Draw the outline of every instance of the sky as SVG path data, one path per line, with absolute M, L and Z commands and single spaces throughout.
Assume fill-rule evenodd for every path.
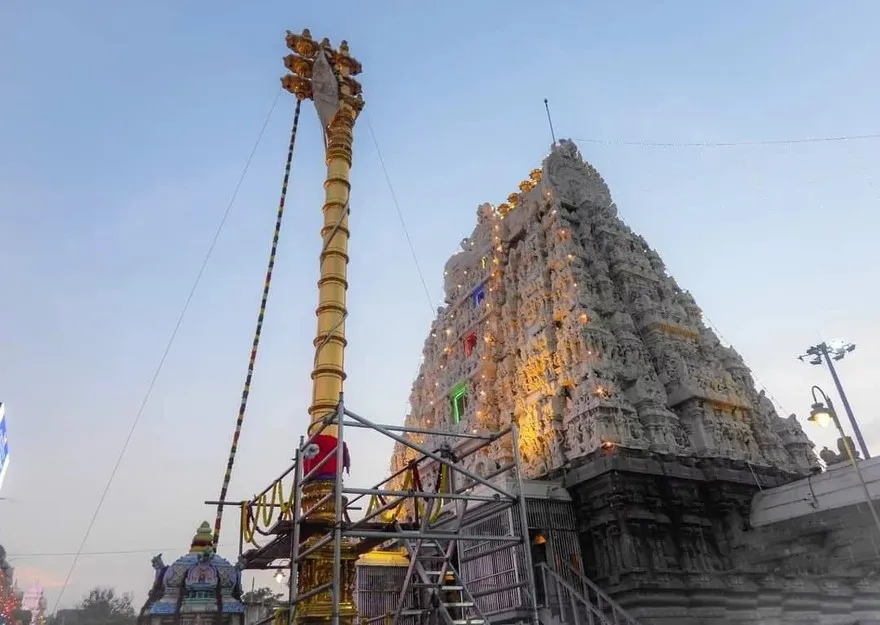
M 197 525 L 215 514 L 204 502 L 218 495 L 243 383 L 278 198 L 294 98 L 279 93 L 285 30 L 307 28 L 336 42 L 345 38 L 362 64 L 366 107 L 357 127 L 352 186 L 351 249 L 346 400 L 351 409 L 377 422 L 402 423 L 424 338 L 441 298 L 442 265 L 472 228 L 479 203 L 501 202 L 547 153 L 551 140 L 542 102 L 549 97 L 556 134 L 578 140 L 583 155 L 602 173 L 626 222 L 656 248 L 681 286 L 691 291 L 722 338 L 736 347 L 784 414 L 808 415 L 812 383 L 834 391 L 827 370 L 802 364 L 795 357 L 822 339 L 846 338 L 859 346 L 838 368 L 869 444 L 880 453 L 880 423 L 872 399 L 880 369 L 877 270 L 879 140 L 699 147 L 687 143 L 749 142 L 880 133 L 880 83 L 875 79 L 880 5 L 872 0 L 747 0 L 725 3 L 560 0 L 537 4 L 518 0 L 430 3 L 391 1 L 319 3 L 146 0 L 81 2 L 6 0 L 0 8 L 0 400 L 7 404 L 11 463 L 0 501 L 0 535 L 21 584 L 42 583 L 52 606 L 71 607 L 94 585 L 111 585 L 143 601 L 151 580 L 150 558 L 161 551 L 169 562 L 185 552 Z M 229 498 L 247 499 L 285 469 L 307 423 L 323 175 L 321 136 L 314 110 L 307 106 L 302 116 L 275 279 Z M 205 270 L 59 603 L 60 591 L 202 263 L 270 109 L 271 115 Z M 350 437 L 354 485 L 367 486 L 384 475 L 392 445 L 373 433 Z M 226 518 L 220 552 L 234 560 L 238 519 Z M 804 425 L 818 446 L 834 446 L 835 435 Z

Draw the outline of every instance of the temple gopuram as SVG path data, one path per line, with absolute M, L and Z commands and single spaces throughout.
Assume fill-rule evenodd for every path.
M 567 512 L 541 528 L 530 528 L 534 561 L 569 574 L 570 584 L 597 587 L 625 609 L 630 622 L 684 625 L 738 623 L 867 623 L 880 616 L 880 588 L 877 583 L 878 560 L 861 563 L 813 558 L 810 567 L 786 565 L 786 556 L 762 559 L 773 540 L 750 528 L 751 503 L 758 492 L 812 477 L 821 471 L 811 443 L 795 416 L 781 417 L 763 391 L 759 392 L 742 357 L 707 328 L 695 299 L 668 274 L 660 255 L 622 221 L 605 182 L 572 142 L 564 139 L 503 204 L 479 206 L 475 229 L 445 266 L 445 299 L 425 343 L 421 368 L 412 390 L 406 427 L 462 432 L 494 432 L 513 422 L 518 424 L 524 476 L 568 494 Z M 487 475 L 511 457 L 511 450 L 497 444 L 469 458 L 468 469 Z M 391 462 L 392 474 L 407 466 L 414 454 L 398 444 Z M 463 568 L 464 581 L 486 579 L 498 566 L 487 561 L 479 570 Z M 554 540 L 553 525 L 572 527 L 576 540 Z M 443 435 L 427 435 L 421 443 L 428 449 L 450 444 Z M 541 617 L 560 622 L 576 622 L 562 610 Z M 547 596 L 538 583 L 539 600 Z
M 154 582 L 147 599 L 139 614 L 138 625 L 244 625 L 244 606 L 241 602 L 241 573 L 237 567 L 215 553 L 210 525 L 205 521 L 199 527 L 193 539 L 188 553 L 169 565 L 165 565 L 160 554 L 153 558 L 152 564 L 155 571 Z

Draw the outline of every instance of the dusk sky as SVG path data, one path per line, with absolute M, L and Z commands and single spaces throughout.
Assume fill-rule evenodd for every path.
M 351 409 L 379 422 L 402 423 L 425 334 L 441 300 L 442 265 L 472 228 L 479 203 L 501 202 L 547 153 L 551 140 L 542 100 L 549 97 L 557 136 L 571 137 L 608 182 L 622 217 L 659 252 L 682 287 L 690 290 L 724 341 L 735 345 L 784 414 L 797 413 L 818 447 L 834 445 L 835 436 L 806 424 L 812 383 L 834 391 L 827 370 L 799 363 L 795 356 L 822 339 L 844 338 L 859 344 L 839 369 L 869 443 L 880 454 L 880 426 L 874 397 L 880 366 L 878 263 L 880 139 L 705 147 L 686 144 L 767 141 L 880 133 L 879 4 L 874 0 L 741 0 L 737 2 L 572 1 L 324 2 L 197 0 L 5 0 L 0 5 L 0 396 L 6 405 L 12 463 L 0 499 L 0 536 L 23 587 L 40 581 L 52 609 L 234 189 L 280 87 L 285 30 L 309 27 L 317 38 L 346 39 L 362 64 L 366 107 L 355 131 L 346 402 Z M 184 553 L 197 526 L 215 513 L 204 501 L 218 496 L 239 401 L 269 248 L 294 100 L 281 94 L 184 320 L 59 605 L 69 608 L 93 585 L 109 585 L 143 600 L 152 578 L 151 556 L 162 551 L 168 563 Z M 248 498 L 286 468 L 307 422 L 324 166 L 319 126 L 312 107 L 304 105 L 274 286 L 230 498 Z M 391 444 L 375 434 L 351 435 L 352 484 L 366 487 L 386 473 Z M 220 553 L 234 561 L 239 523 L 232 513 L 224 526 Z M 390 190 L 395 193 L 431 297 L 425 296 Z

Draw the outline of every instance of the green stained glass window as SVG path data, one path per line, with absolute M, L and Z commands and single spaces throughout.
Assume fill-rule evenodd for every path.
M 454 387 L 450 395 L 450 400 L 452 411 L 452 420 L 453 424 L 458 424 L 467 408 L 467 387 L 466 383 L 460 383 Z

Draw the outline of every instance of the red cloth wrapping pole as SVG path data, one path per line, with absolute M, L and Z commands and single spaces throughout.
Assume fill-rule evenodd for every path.
M 334 479 L 337 471 L 336 449 L 338 440 L 335 436 L 322 434 L 315 437 L 306 447 L 303 451 L 304 460 L 303 465 L 304 474 L 307 474 L 327 456 L 331 456 L 311 479 Z M 350 458 L 347 445 L 343 441 L 343 469 L 350 474 Z

